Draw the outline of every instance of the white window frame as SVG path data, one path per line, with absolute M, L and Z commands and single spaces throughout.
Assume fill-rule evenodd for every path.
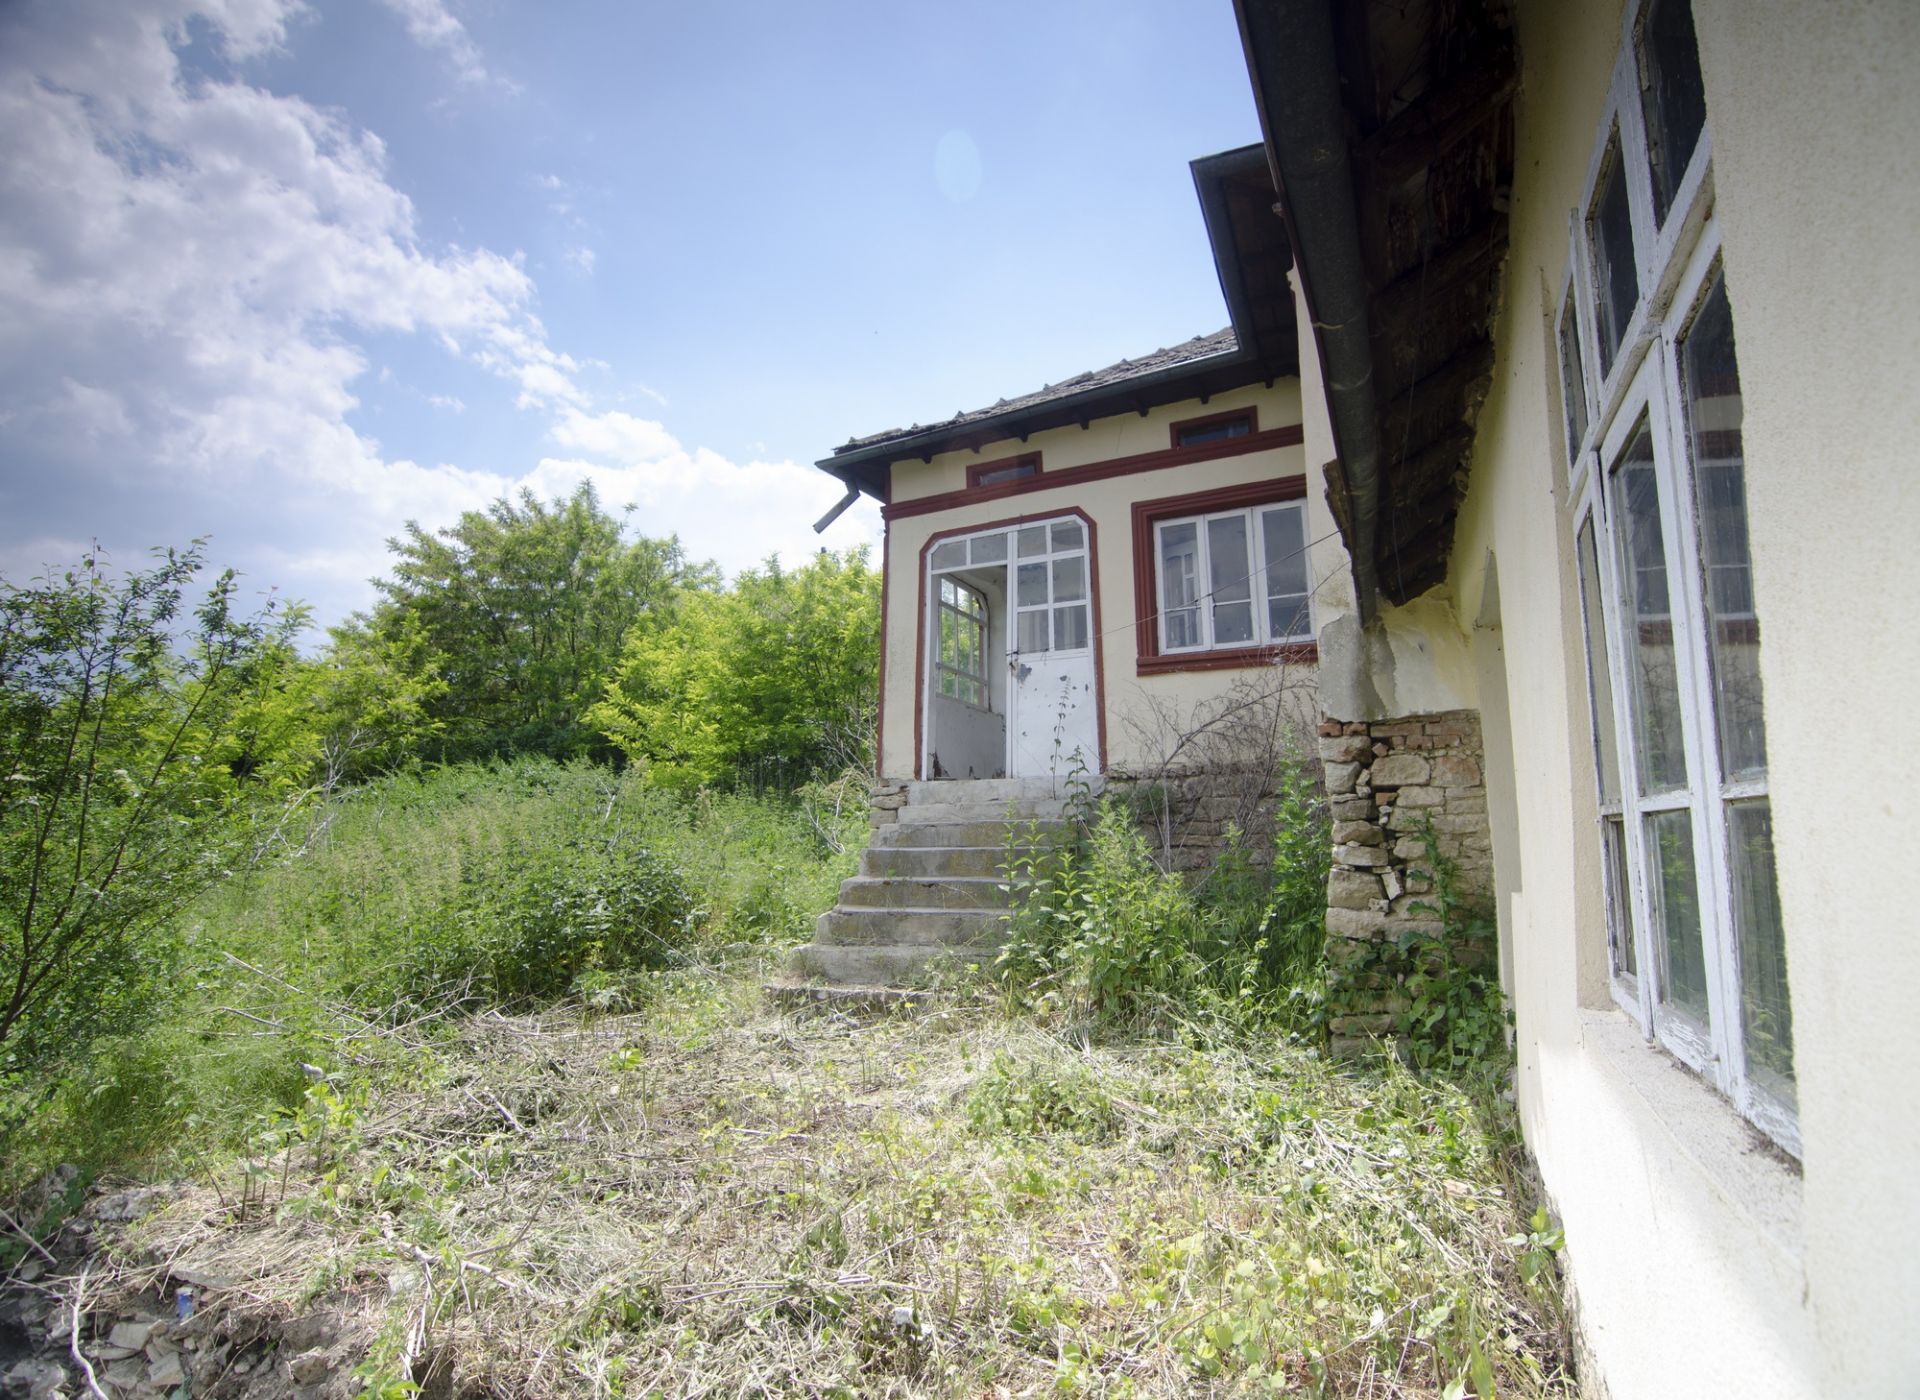
M 943 575 L 937 575 L 934 648 L 935 694 L 982 711 L 990 709 L 986 654 L 989 632 L 989 605 L 982 591 L 959 579 Z M 953 619 L 956 636 L 955 654 L 964 662 L 970 657 L 975 666 L 952 664 L 943 659 L 945 630 L 949 616 Z M 977 608 L 970 610 L 947 599 L 946 591 L 949 587 L 973 601 Z M 971 651 L 958 643 L 969 634 L 972 640 Z M 950 678 L 953 685 L 953 694 L 946 687 Z
M 1719 747 L 1694 475 L 1707 464 L 1691 461 L 1679 350 L 1723 266 L 1721 236 L 1712 208 L 1711 121 L 1705 124 L 1662 227 L 1656 228 L 1641 85 L 1640 41 L 1649 2 L 1635 0 L 1625 17 L 1622 42 L 1588 170 L 1583 205 L 1569 215 L 1569 262 L 1552 318 L 1563 444 L 1573 437 L 1572 393 L 1583 394 L 1589 413 L 1568 473 L 1574 539 L 1592 525 L 1615 741 L 1617 801 L 1606 797 L 1605 775 L 1597 773 L 1603 875 L 1607 879 L 1608 957 L 1612 995 L 1648 1035 L 1717 1086 L 1747 1118 L 1797 1157 L 1800 1148 L 1797 1108 L 1747 1072 L 1727 809 L 1730 803 L 1767 798 L 1767 777 L 1725 780 Z M 1646 820 L 1654 812 L 1689 811 L 1709 1015 L 1707 1026 L 1662 1000 Z M 1667 577 L 1668 615 L 1623 617 L 1623 560 L 1609 487 L 1610 472 L 1644 416 L 1652 438 Z M 1687 782 L 1671 792 L 1641 795 L 1629 629 L 1658 622 L 1672 627 Z M 1597 298 L 1590 230 L 1608 150 L 1617 132 L 1626 180 L 1640 295 L 1607 374 L 1601 375 Z M 1623 823 L 1629 908 L 1616 908 L 1609 820 Z M 1571 292 L 1579 384 L 1567 384 L 1560 347 Z M 1616 940 L 1630 936 L 1638 975 L 1620 966 Z M 1602 679 L 1589 675 L 1589 694 Z
M 1155 519 L 1152 534 L 1152 579 L 1159 651 L 1162 656 L 1196 655 L 1214 651 L 1237 651 L 1313 641 L 1311 574 L 1300 631 L 1274 637 L 1271 628 L 1265 534 L 1260 521 L 1266 514 L 1287 511 L 1296 515 L 1304 548 L 1307 537 L 1304 501 L 1289 500 L 1227 510 Z M 1229 518 L 1242 519 L 1249 543 L 1249 596 L 1253 606 L 1254 638 L 1244 641 L 1218 642 L 1215 637 L 1208 523 Z M 1202 641 L 1197 645 L 1176 646 L 1169 644 L 1165 581 L 1162 571 L 1165 560 L 1163 538 L 1165 531 L 1185 525 L 1195 526 L 1197 580 L 1196 597 Z

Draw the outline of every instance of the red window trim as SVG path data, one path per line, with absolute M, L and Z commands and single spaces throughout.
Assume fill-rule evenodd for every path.
M 1198 446 L 1208 446 L 1214 443 L 1182 444 L 1181 437 L 1182 431 L 1206 428 L 1242 419 L 1248 423 L 1248 432 L 1237 438 L 1220 438 L 1214 442 L 1228 442 L 1256 436 L 1259 431 L 1257 405 L 1242 408 L 1175 421 L 1169 425 L 1169 443 L 1172 450 L 1180 450 Z
M 1132 536 L 1137 650 L 1136 675 L 1143 676 L 1185 671 L 1206 671 L 1316 662 L 1318 658 L 1316 641 L 1161 654 L 1158 639 L 1159 599 L 1155 576 L 1154 525 L 1161 520 L 1305 499 L 1307 482 L 1303 475 L 1225 487 L 1173 497 L 1135 502 L 1132 507 Z
M 1101 774 L 1109 770 L 1105 678 L 1097 527 L 1089 513 L 1079 507 L 1063 507 L 1035 513 L 953 527 L 932 533 L 919 550 L 916 587 L 915 668 L 912 771 L 916 780 L 924 780 L 926 690 L 928 677 L 929 639 L 927 634 L 929 561 L 933 548 L 946 539 L 1067 517 L 1080 519 L 1086 531 L 1089 592 L 1089 623 L 1092 633 L 1098 754 Z
M 1244 436 L 1176 449 L 1165 449 L 1050 471 L 1044 474 L 991 486 L 947 491 L 902 501 L 891 501 L 882 508 L 883 520 L 898 520 L 1035 491 L 1059 489 L 1122 476 L 1303 444 L 1303 428 L 1297 423 Z
M 1037 451 L 968 465 L 966 475 L 967 488 L 971 491 L 986 490 L 998 490 L 1037 479 L 1044 474 L 1042 454 Z M 1017 468 L 1031 464 L 1033 470 L 1021 476 L 1004 481 L 989 483 L 983 479 L 996 472 Z

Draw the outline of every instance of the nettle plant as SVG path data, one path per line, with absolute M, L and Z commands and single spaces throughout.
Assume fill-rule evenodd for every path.
M 1497 977 L 1475 953 L 1493 947 L 1498 937 L 1494 919 L 1484 900 L 1463 890 L 1459 863 L 1441 851 L 1430 820 L 1418 827 L 1427 875 L 1432 885 L 1430 898 L 1409 905 L 1411 912 L 1428 916 L 1429 922 L 1412 926 L 1383 948 L 1381 971 L 1389 971 L 1402 990 L 1404 1004 L 1395 1014 L 1395 1029 L 1417 1067 L 1454 1072 L 1503 1064 L 1509 1055 L 1507 1033 L 1512 1018 Z

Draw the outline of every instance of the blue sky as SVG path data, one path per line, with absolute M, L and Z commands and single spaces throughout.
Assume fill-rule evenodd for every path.
M 387 539 L 410 517 L 434 528 L 523 485 L 548 496 L 588 479 L 645 534 L 672 533 L 732 572 L 777 551 L 790 560 L 819 544 L 808 526 L 840 493 L 809 465 L 847 437 L 951 413 L 1222 326 L 1226 318 L 1185 162 L 1258 138 L 1229 3 L 694 5 L 488 0 L 15 0 L 0 9 L 0 572 L 19 582 L 98 539 L 119 559 L 201 534 L 256 587 L 311 601 L 324 622 L 368 603 Z M 878 515 L 863 503 L 825 537 L 835 547 L 878 538 Z

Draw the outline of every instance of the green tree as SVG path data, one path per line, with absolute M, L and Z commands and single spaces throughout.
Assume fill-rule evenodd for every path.
M 740 783 L 791 787 L 821 771 L 870 764 L 873 721 L 877 704 L 880 578 L 863 547 L 840 554 L 824 551 L 801 568 L 787 571 L 775 559 L 742 574 L 728 592 L 691 595 L 664 626 L 635 630 L 592 720 L 629 756 L 647 761 L 651 780 L 676 788 Z
M 105 1028 L 126 1029 L 164 985 L 172 916 L 222 874 L 243 827 L 232 819 L 246 788 L 230 759 L 240 748 L 239 723 L 263 677 L 288 659 L 301 611 L 270 605 L 256 616 L 239 615 L 232 571 L 220 576 L 198 606 L 186 611 L 186 591 L 204 564 L 199 544 L 159 554 L 153 567 L 116 576 L 94 555 L 70 572 L 20 588 L 0 579 L 0 1091 L 17 1091 L 25 1079 L 82 1050 Z
M 429 749 L 439 758 L 475 757 L 525 751 L 565 757 L 591 752 L 600 736 L 584 722 L 629 633 L 669 614 L 684 590 L 712 587 L 718 579 L 711 565 L 689 564 L 676 538 L 624 540 L 620 521 L 602 509 L 591 486 L 583 484 L 571 497 L 544 503 L 526 491 L 515 501 L 503 498 L 436 533 L 409 522 L 404 535 L 388 542 L 396 558 L 390 577 L 374 581 L 383 596 L 365 627 L 378 643 L 433 656 L 440 685 L 423 707 L 438 736 Z

